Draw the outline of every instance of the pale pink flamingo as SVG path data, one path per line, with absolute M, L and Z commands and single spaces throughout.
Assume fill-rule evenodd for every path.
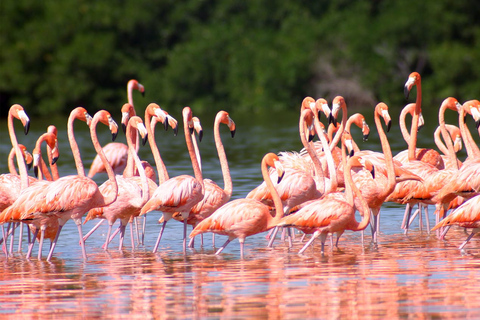
M 147 139 L 147 131 L 140 117 L 134 116 L 129 119 L 126 131 L 127 144 L 129 147 L 129 157 L 132 157 L 140 174 L 140 186 L 137 177 L 133 177 L 133 172 L 126 176 L 116 175 L 116 182 L 108 180 L 99 187 L 100 192 L 105 195 L 111 192 L 117 192 L 117 199 L 109 205 L 91 209 L 88 213 L 85 222 L 95 218 L 106 219 L 109 225 L 105 243 L 104 250 L 108 250 L 108 245 L 113 224 L 119 219 L 120 221 L 120 241 L 119 250 L 121 250 L 123 243 L 125 228 L 132 216 L 139 214 L 141 209 L 149 198 L 149 184 L 143 167 L 134 146 L 135 131 L 138 130 L 144 144 Z M 118 184 L 118 191 L 115 190 L 114 183 Z M 134 247 L 133 238 L 132 234 L 132 247 Z M 150 182 L 156 187 L 156 183 Z
M 216 255 L 220 254 L 227 245 L 233 240 L 239 238 L 241 257 L 243 260 L 244 254 L 244 243 L 246 237 L 266 231 L 276 226 L 283 216 L 283 208 L 281 199 L 272 182 L 268 170 L 268 166 L 276 169 L 278 179 L 282 179 L 284 172 L 278 156 L 272 153 L 268 153 L 262 158 L 261 169 L 263 178 L 266 182 L 272 195 L 275 209 L 275 215 L 273 218 L 271 212 L 271 207 L 257 200 L 244 198 L 235 200 L 228 202 L 218 209 L 210 216 L 199 223 L 190 234 L 190 239 L 199 234 L 207 232 L 228 236 L 227 241 L 217 250 Z
M 180 212 L 184 220 L 184 230 L 183 249 L 186 253 L 186 235 L 187 221 L 189 213 L 193 206 L 203 199 L 204 195 L 204 186 L 202 174 L 198 162 L 193 145 L 191 133 L 193 129 L 192 112 L 189 106 L 183 109 L 184 132 L 188 151 L 190 156 L 195 177 L 188 175 L 182 175 L 171 178 L 160 184 L 148 202 L 143 207 L 140 213 L 142 215 L 151 211 L 156 210 L 163 212 L 164 222 L 153 250 L 153 253 L 157 251 L 166 223 L 170 220 L 175 212 Z
M 71 175 L 62 177 L 48 184 L 42 189 L 40 193 L 30 196 L 24 201 L 17 200 L 16 213 L 10 215 L 15 218 L 18 214 L 22 220 L 26 219 L 28 220 L 39 219 L 44 216 L 54 216 L 58 218 L 59 225 L 57 234 L 51 246 L 47 259 L 48 262 L 51 258 L 60 234 L 60 232 L 64 225 L 69 219 L 73 219 L 78 228 L 83 258 L 87 259 L 85 247 L 83 239 L 81 218 L 88 211 L 93 208 L 109 205 L 117 198 L 117 187 L 116 183 L 112 184 L 114 191 L 105 196 L 100 192 L 96 183 L 90 178 L 86 177 L 78 146 L 75 140 L 73 129 L 73 123 L 75 119 L 79 119 L 88 123 L 91 118 L 90 130 L 92 141 L 96 151 L 104 162 L 106 167 L 109 180 L 115 181 L 115 175 L 104 154 L 96 134 L 96 126 L 99 121 L 109 126 L 114 138 L 117 134 L 118 126 L 107 111 L 103 110 L 98 111 L 92 119 L 83 107 L 78 107 L 72 111 L 68 120 L 68 135 L 77 170 L 78 175 Z
M 453 144 L 453 149 L 455 153 L 458 153 L 463 147 L 460 129 L 457 126 L 449 124 L 445 124 L 445 127 L 448 132 L 449 137 Z M 442 158 L 447 165 L 448 157 L 449 152 L 447 147 L 442 140 L 441 133 L 441 126 L 438 126 L 434 133 L 434 141 L 438 149 L 443 153 Z M 456 161 L 459 169 L 463 163 L 457 158 Z
M 350 157 L 347 162 L 345 151 L 345 140 L 351 140 L 350 134 L 346 132 L 342 135 L 342 161 L 344 166 L 345 184 L 345 193 L 331 193 L 321 198 L 307 202 L 299 211 L 282 219 L 278 226 L 292 226 L 306 233 L 314 235 L 310 239 L 298 253 L 302 254 L 308 246 L 320 235 L 322 248 L 320 252 L 324 253 L 324 246 L 328 233 L 336 233 L 341 235 L 345 230 L 360 231 L 364 230 L 368 225 L 370 221 L 369 208 L 359 189 L 352 180 L 351 171 L 352 167 L 361 167 L 365 166 L 373 170 L 372 164 L 366 163 L 362 164 L 361 159 L 357 156 Z M 358 223 L 355 218 L 355 211 L 354 196 L 360 201 L 361 205 L 360 209 L 363 213 L 363 219 Z
M 204 179 L 204 198 L 194 206 L 190 211 L 187 223 L 192 225 L 195 227 L 200 222 L 211 215 L 217 209 L 230 200 L 233 189 L 233 185 L 226 155 L 220 133 L 220 124 L 224 124 L 227 125 L 231 133 L 232 138 L 234 137 L 236 129 L 235 123 L 229 116 L 228 112 L 222 110 L 217 113 L 214 124 L 214 136 L 215 144 L 220 162 L 224 184 L 224 189 L 223 189 L 211 179 Z M 193 247 L 193 237 L 190 243 L 190 247 Z M 199 139 L 201 137 L 199 133 Z
M 30 121 L 22 106 L 18 104 L 15 104 L 10 107 L 7 120 L 8 130 L 12 146 L 15 150 L 19 175 L 7 173 L 0 175 L 0 211 L 2 211 L 13 203 L 17 198 L 21 190 L 22 190 L 28 187 L 30 182 L 37 180 L 28 176 L 27 169 L 21 148 L 19 146 L 15 132 L 13 119 L 15 118 L 21 121 L 24 127 L 24 133 L 27 134 L 29 130 Z M 3 224 L 2 227 L 3 239 L 6 240 L 6 237 Z M 12 228 L 12 236 L 11 249 L 13 246 L 13 239 L 14 233 Z M 22 234 L 23 225 L 21 225 L 20 234 Z M 3 247 L 5 252 L 7 247 Z M 7 244 L 4 241 L 3 245 Z
M 115 173 L 119 174 L 123 172 L 127 163 L 128 153 L 128 148 L 126 144 L 118 142 L 112 142 L 103 147 L 105 154 Z M 133 90 L 138 90 L 143 96 L 145 91 L 144 86 L 134 79 L 130 79 L 127 84 L 127 100 L 129 102 L 123 105 L 121 110 L 122 114 L 122 121 L 121 121 L 124 132 L 129 118 L 136 115 L 133 99 Z M 88 177 L 93 178 L 96 173 L 106 172 L 102 162 L 98 156 L 96 156 L 93 161 L 89 170 Z M 135 146 L 137 153 L 139 149 L 138 136 L 135 137 Z

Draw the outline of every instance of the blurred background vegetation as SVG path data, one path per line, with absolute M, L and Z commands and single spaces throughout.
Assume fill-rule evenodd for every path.
M 196 112 L 216 111 L 227 106 L 231 111 L 260 113 L 264 110 L 281 110 L 297 109 L 304 96 L 325 97 L 329 102 L 337 95 L 344 95 L 350 107 L 372 105 L 381 100 L 393 105 L 404 105 L 403 86 L 410 72 L 417 71 L 422 75 L 424 106 L 432 105 L 436 109 L 446 96 L 455 96 L 461 101 L 479 98 L 480 80 L 480 2 L 449 0 L 425 1 L 397 0 L 324 0 L 312 1 L 260 0 L 256 1 L 218 0 L 127 0 L 117 1 L 95 0 L 9 0 L 0 2 L 0 97 L 1 115 L 5 116 L 12 103 L 21 103 L 31 115 L 46 116 L 54 113 L 66 114 L 79 104 L 92 111 L 98 109 L 118 110 L 126 100 L 126 83 L 133 77 L 146 87 L 144 103 L 157 102 L 167 110 L 180 109 L 187 104 L 195 108 Z

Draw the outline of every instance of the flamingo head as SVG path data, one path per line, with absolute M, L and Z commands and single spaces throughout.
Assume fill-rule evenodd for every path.
M 407 100 L 409 96 L 409 94 L 413 86 L 419 84 L 421 80 L 420 74 L 417 72 L 412 72 L 409 76 L 404 86 L 404 93 Z

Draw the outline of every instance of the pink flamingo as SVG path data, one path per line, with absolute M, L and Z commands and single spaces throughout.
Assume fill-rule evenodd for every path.
M 15 149 L 13 146 L 10 152 L 9 151 L 8 159 L 8 163 L 9 173 L 11 174 L 18 175 L 15 165 L 16 154 Z M 19 144 L 19 146 L 28 169 L 30 169 L 33 163 L 33 158 L 31 154 L 23 144 Z
M 39 193 L 29 196 L 23 201 L 17 200 L 17 205 L 15 205 L 16 213 L 11 216 L 16 218 L 18 214 L 22 220 L 30 220 L 39 219 L 43 216 L 54 216 L 58 218 L 59 227 L 55 238 L 51 246 L 47 259 L 48 262 L 53 254 L 60 232 L 64 225 L 69 219 L 73 219 L 77 226 L 79 232 L 83 258 L 87 259 L 85 247 L 83 239 L 81 218 L 88 211 L 93 208 L 109 205 L 117 198 L 117 187 L 116 182 L 112 184 L 113 192 L 105 195 L 100 192 L 96 183 L 90 178 L 86 177 L 78 146 L 75 139 L 73 131 L 73 123 L 75 119 L 79 119 L 88 123 L 91 121 L 90 128 L 90 133 L 95 149 L 100 156 L 106 167 L 109 180 L 115 182 L 115 175 L 104 154 L 96 134 L 96 126 L 99 121 L 108 125 L 114 138 L 117 134 L 118 126 L 107 111 L 103 110 L 98 111 L 92 119 L 88 114 L 85 109 L 81 107 L 77 107 L 72 111 L 68 120 L 68 135 L 77 170 L 78 175 L 71 175 L 62 177 L 46 185 Z
M 366 166 L 373 171 L 373 168 L 370 163 L 361 164 L 361 159 L 357 156 L 350 157 L 347 162 L 345 151 L 345 144 L 348 139 L 351 144 L 351 135 L 345 131 L 342 135 L 342 161 L 344 166 L 345 184 L 345 193 L 331 193 L 321 198 L 307 202 L 298 212 L 282 219 L 278 226 L 292 226 L 306 233 L 314 234 L 299 252 L 301 255 L 319 235 L 322 247 L 321 251 L 324 255 L 324 246 L 328 233 L 333 233 L 342 234 L 345 230 L 360 231 L 364 230 L 368 225 L 370 221 L 369 209 L 367 204 L 360 191 L 352 180 L 351 171 L 352 167 L 361 167 Z M 360 200 L 363 217 L 361 221 L 357 222 L 355 218 L 355 214 L 354 195 Z
M 147 131 L 140 117 L 134 116 L 129 119 L 126 131 L 127 144 L 129 147 L 129 157 L 132 157 L 140 174 L 140 182 L 135 178 L 131 172 L 130 176 L 116 176 L 116 182 L 108 180 L 99 187 L 100 192 L 105 195 L 116 190 L 112 184 L 116 183 L 118 187 L 117 197 L 115 201 L 106 206 L 91 209 L 86 217 L 85 222 L 95 218 L 106 219 L 109 225 L 104 248 L 107 251 L 113 224 L 120 218 L 120 240 L 119 251 L 122 248 L 125 228 L 133 215 L 138 215 L 140 210 L 147 201 L 149 197 L 149 184 L 143 167 L 134 146 L 135 128 L 142 138 L 143 145 L 147 138 Z M 134 247 L 133 238 L 132 236 L 132 247 Z M 156 185 L 152 180 L 151 182 L 155 187 Z
M 460 245 L 459 249 L 462 250 L 465 246 L 470 240 L 480 229 L 480 194 L 470 199 L 465 202 L 457 208 L 450 214 L 438 223 L 431 231 L 446 227 L 442 233 L 441 238 L 443 238 L 449 229 L 453 225 L 457 225 L 464 228 L 472 228 L 472 231 L 465 241 Z
M 112 166 L 116 174 L 121 174 L 124 170 L 127 162 L 128 154 L 128 147 L 126 144 L 118 142 L 112 142 L 103 147 L 105 155 Z M 124 104 L 121 109 L 122 115 L 122 125 L 124 132 L 129 118 L 136 115 L 133 99 L 133 90 L 138 90 L 143 96 L 145 91 L 144 86 L 134 79 L 130 79 L 127 84 L 127 95 L 128 103 Z M 104 165 L 98 155 L 94 159 L 89 170 L 88 177 L 93 178 L 97 173 L 106 172 Z M 137 153 L 139 149 L 138 136 L 135 137 L 135 146 Z
M 283 209 L 281 199 L 272 182 L 268 170 L 268 166 L 276 169 L 277 173 L 278 179 L 282 179 L 284 172 L 278 156 L 272 153 L 268 153 L 263 157 L 261 165 L 262 175 L 268 186 L 272 195 L 275 208 L 275 218 L 271 214 L 271 207 L 255 199 L 238 199 L 228 202 L 218 209 L 210 216 L 199 223 L 190 234 L 190 239 L 199 234 L 207 232 L 228 236 L 227 241 L 217 250 L 216 255 L 220 254 L 227 245 L 236 238 L 239 238 L 241 257 L 243 260 L 244 254 L 244 242 L 246 237 L 266 231 L 276 226 L 283 216 Z
M 21 148 L 19 146 L 15 132 L 13 119 L 15 118 L 21 121 L 24 127 L 24 133 L 27 134 L 29 130 L 30 121 L 22 106 L 18 104 L 13 104 L 9 110 L 7 122 L 8 130 L 11 142 L 14 149 L 17 161 L 17 165 L 19 170 L 19 175 L 8 173 L 0 175 L 0 211 L 2 211 L 13 203 L 17 198 L 21 190 L 27 188 L 32 181 L 33 183 L 36 179 L 28 176 L 27 169 Z M 3 239 L 6 240 L 4 228 L 2 224 L 2 229 Z M 13 244 L 14 228 L 12 230 L 12 237 L 11 248 L 13 248 Z M 20 230 L 20 235 L 22 234 L 23 226 L 22 224 Z M 6 247 L 3 247 L 3 248 L 6 253 Z M 3 242 L 3 246 L 5 246 L 5 242 Z
M 190 211 L 187 223 L 191 224 L 195 227 L 199 222 L 208 217 L 220 207 L 229 201 L 231 197 L 233 189 L 233 185 L 225 151 L 221 138 L 220 131 L 220 124 L 224 124 L 227 125 L 231 133 L 232 138 L 234 137 L 236 128 L 234 121 L 229 116 L 228 112 L 222 110 L 217 113 L 214 124 L 214 138 L 218 156 L 219 157 L 224 183 L 224 190 L 212 180 L 208 179 L 204 179 L 204 186 L 205 190 L 203 199 L 194 206 Z M 193 237 L 190 243 L 190 247 L 193 247 Z
M 192 112 L 189 106 L 183 109 L 184 132 L 188 151 L 190 156 L 195 177 L 188 175 L 182 175 L 171 178 L 160 184 L 149 201 L 145 204 L 141 210 L 140 215 L 147 213 L 154 210 L 163 211 L 164 222 L 153 250 L 153 253 L 157 251 L 166 223 L 170 220 L 175 212 L 180 212 L 184 220 L 184 230 L 183 249 L 186 253 L 186 235 L 187 221 L 189 213 L 193 206 L 203 199 L 204 195 L 204 186 L 202 174 L 198 162 L 193 145 L 191 134 L 191 130 L 193 130 Z

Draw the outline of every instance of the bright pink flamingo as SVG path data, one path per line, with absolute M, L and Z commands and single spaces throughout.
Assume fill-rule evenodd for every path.
M 109 225 L 104 248 L 107 251 L 113 224 L 119 219 L 120 221 L 120 242 L 119 251 L 122 248 L 125 228 L 132 216 L 139 214 L 141 209 L 149 198 L 149 184 L 144 170 L 134 146 L 135 130 L 138 130 L 144 144 L 147 138 L 147 131 L 140 117 L 134 116 L 129 119 L 126 131 L 127 144 L 129 147 L 129 157 L 132 157 L 140 174 L 140 185 L 132 171 L 129 176 L 116 175 L 116 182 L 108 180 L 99 187 L 100 192 L 105 195 L 111 192 L 117 192 L 117 199 L 109 205 L 91 209 L 86 217 L 85 222 L 95 218 L 106 219 Z M 114 183 L 118 184 L 118 193 L 115 189 Z M 132 247 L 134 247 L 133 238 L 132 236 Z M 155 187 L 155 183 L 151 181 Z
M 240 244 L 241 256 L 242 260 L 244 256 L 244 242 L 246 237 L 266 231 L 276 226 L 283 216 L 283 209 L 281 199 L 272 182 L 268 170 L 268 166 L 276 169 L 278 178 L 282 179 L 284 172 L 278 156 L 272 153 L 268 153 L 263 157 L 261 165 L 262 175 L 268 186 L 272 195 L 275 208 L 275 217 L 271 216 L 271 207 L 255 199 L 238 199 L 228 202 L 218 209 L 210 216 L 199 223 L 190 234 L 190 239 L 199 234 L 207 232 L 228 236 L 227 240 L 221 248 L 215 254 L 220 254 L 225 247 L 234 239 L 238 237 Z
M 15 149 L 13 146 L 10 152 L 9 151 L 8 159 L 8 163 L 9 173 L 11 174 L 18 175 L 15 165 L 16 154 Z M 26 147 L 22 144 L 19 144 L 20 149 L 24 158 L 28 169 L 30 169 L 33 163 L 33 159 L 32 154 L 28 152 Z
M 352 180 L 351 171 L 352 167 L 362 167 L 365 165 L 373 170 L 370 163 L 362 164 L 360 158 L 356 156 L 350 157 L 347 162 L 345 151 L 345 140 L 351 140 L 349 133 L 345 132 L 342 139 L 342 161 L 344 166 L 345 184 L 345 193 L 331 193 L 321 198 L 307 202 L 298 212 L 282 219 L 278 226 L 292 226 L 306 233 L 314 235 L 310 239 L 298 253 L 302 254 L 308 246 L 320 235 L 322 247 L 322 255 L 324 252 L 324 246 L 328 233 L 333 233 L 342 234 L 345 230 L 360 231 L 364 230 L 368 225 L 370 221 L 369 209 L 367 204 L 360 191 Z M 354 195 L 360 200 L 363 217 L 361 221 L 357 222 L 355 218 L 355 214 Z
M 459 248 L 461 251 L 465 246 L 476 233 L 480 231 L 480 195 L 478 195 L 468 200 L 461 205 L 450 214 L 438 223 L 432 230 L 436 230 L 441 228 L 445 228 L 441 236 L 442 239 L 452 225 L 457 225 L 464 228 L 472 228 L 472 231 L 465 241 L 462 244 Z
M 28 197 L 23 201 L 17 200 L 16 213 L 10 214 L 15 219 L 18 215 L 22 220 L 26 219 L 29 220 L 38 219 L 44 216 L 54 216 L 58 218 L 59 225 L 56 237 L 51 246 L 47 261 L 51 259 L 54 250 L 61 230 L 66 222 L 70 219 L 73 219 L 77 226 L 79 232 L 83 258 L 87 258 L 83 239 L 81 218 L 88 211 L 93 208 L 108 205 L 117 199 L 117 184 L 113 183 L 114 192 L 105 195 L 100 192 L 96 183 L 91 179 L 85 176 L 84 168 L 81 159 L 79 149 L 74 137 L 73 128 L 73 123 L 76 118 L 89 123 L 91 118 L 90 133 L 95 149 L 100 156 L 106 167 L 109 180 L 115 183 L 115 175 L 104 154 L 96 134 L 96 126 L 99 121 L 108 125 L 114 137 L 117 135 L 118 126 L 107 111 L 101 109 L 92 119 L 83 107 L 77 107 L 71 113 L 68 122 L 68 135 L 71 148 L 73 153 L 78 174 L 61 177 L 57 180 L 50 183 L 39 193 Z
M 145 204 L 140 213 L 142 215 L 154 210 L 163 211 L 164 222 L 160 231 L 159 236 L 154 247 L 153 252 L 157 251 L 166 223 L 170 220 L 175 212 L 180 212 L 184 220 L 184 232 L 183 249 L 186 253 L 186 235 L 187 221 L 189 213 L 193 206 L 203 199 L 204 195 L 204 186 L 202 174 L 198 162 L 193 145 L 191 134 L 191 130 L 193 130 L 192 112 L 189 106 L 183 109 L 184 132 L 188 151 L 190 156 L 195 177 L 188 175 L 182 175 L 171 178 L 160 184 L 149 201 Z
M 126 144 L 117 142 L 112 142 L 103 147 L 105 155 L 112 166 L 116 174 L 119 174 L 123 172 L 127 163 L 128 153 L 128 147 Z M 122 114 L 122 125 L 124 132 L 129 118 L 136 115 L 133 99 L 133 90 L 138 90 L 143 96 L 145 91 L 144 86 L 134 79 L 131 79 L 127 84 L 127 96 L 128 102 L 123 105 L 121 110 Z M 88 177 L 93 178 L 97 173 L 106 172 L 104 165 L 98 156 L 96 156 L 93 161 L 89 170 Z M 135 137 L 135 146 L 137 153 L 139 149 L 138 136 Z

